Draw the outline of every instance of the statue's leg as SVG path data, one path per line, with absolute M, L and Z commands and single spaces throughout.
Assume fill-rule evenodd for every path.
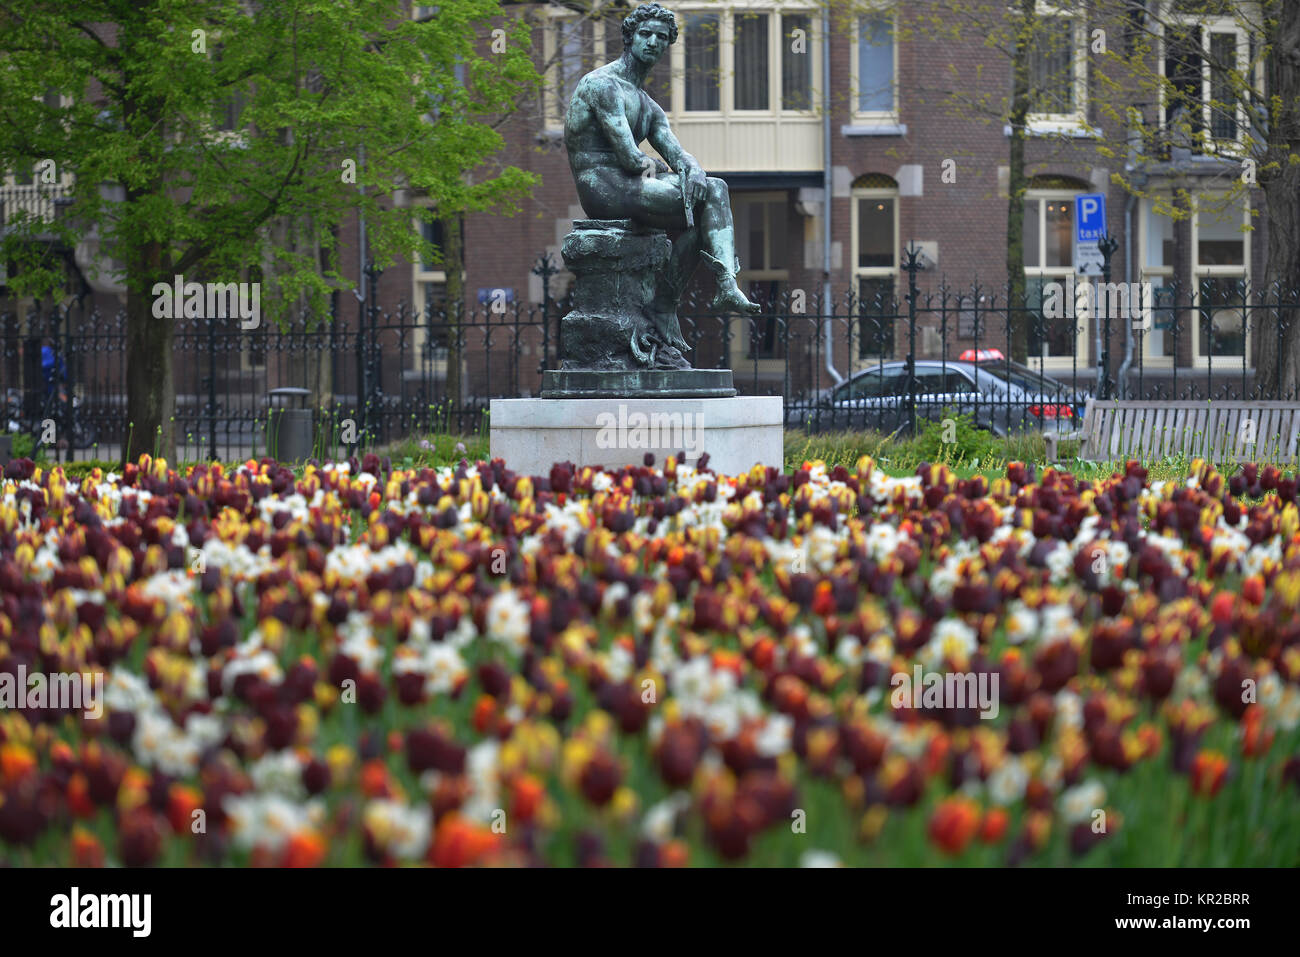
M 681 333 L 677 310 L 681 297 L 701 259 L 701 234 L 698 227 L 692 227 L 681 234 L 674 243 L 671 257 L 661 273 L 656 289 L 656 294 L 650 309 L 656 326 L 669 345 L 683 351 L 689 348 Z
M 702 254 L 714 271 L 718 290 L 712 303 L 717 308 L 747 313 L 759 312 L 760 307 L 748 299 L 736 284 L 735 277 L 740 267 L 735 252 L 735 237 L 727 184 L 719 178 L 709 176 L 707 180 L 708 190 L 699 219 L 702 230 Z

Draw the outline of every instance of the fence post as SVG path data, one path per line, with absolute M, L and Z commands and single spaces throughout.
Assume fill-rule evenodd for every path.
M 1275 381 L 1278 399 L 1282 399 L 1281 380 L 1281 369 L 1284 335 L 1282 303 L 1282 292 L 1280 284 L 1275 284 L 1276 292 L 1275 308 L 1276 316 L 1275 324 L 1277 331 L 1277 345 L 1275 357 Z
M 221 456 L 217 450 L 216 441 L 217 428 L 216 423 L 215 354 L 216 356 L 215 317 L 209 316 L 207 320 L 208 333 L 208 406 L 210 453 L 211 458 L 220 460 Z
M 1102 394 L 1100 398 L 1107 399 L 1111 397 L 1110 364 L 1110 309 L 1104 308 L 1101 363 L 1102 367 Z M 1098 241 L 1098 247 L 1103 257 L 1102 275 L 1104 284 L 1109 288 L 1111 277 L 1111 257 L 1118 247 L 1118 240 L 1109 234 L 1104 234 Z M 1095 319 L 1100 295 L 1093 297 L 1093 314 Z
M 914 243 L 910 243 L 905 252 L 902 266 L 907 270 L 909 287 L 908 302 L 909 346 L 907 363 L 908 387 L 908 410 L 909 436 L 916 437 L 916 387 L 915 364 L 916 310 L 917 289 L 916 274 L 920 267 L 920 250 Z
M 64 420 L 61 424 L 66 441 L 66 453 L 64 461 L 71 462 L 75 457 L 73 423 L 74 425 L 73 392 L 71 382 L 73 370 L 72 366 L 71 309 L 65 306 L 59 308 L 63 319 L 64 334 L 63 355 L 63 373 L 61 377 L 61 390 L 56 392 L 56 396 L 66 396 L 66 401 L 62 402 L 61 415 Z
M 358 304 L 358 312 L 356 334 L 356 414 L 358 418 L 356 433 L 356 444 L 353 454 L 360 451 L 363 444 L 361 436 L 367 428 L 366 397 L 368 393 L 366 357 L 365 353 L 366 335 L 366 314 L 367 306 L 364 287 L 365 278 L 367 271 L 364 261 L 360 269 L 363 287 L 361 293 L 356 293 Z
M 549 289 L 550 277 L 560 271 L 554 264 L 552 256 L 549 252 L 539 255 L 538 264 L 530 271 L 541 278 L 543 289 L 542 312 L 542 329 L 543 341 L 542 362 L 538 369 L 539 373 L 545 371 L 549 364 L 549 344 L 550 340 L 549 317 L 550 294 Z

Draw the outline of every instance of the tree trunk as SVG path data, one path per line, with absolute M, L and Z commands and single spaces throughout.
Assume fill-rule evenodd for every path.
M 1035 24 L 1036 0 L 1021 0 L 1021 20 L 1013 62 L 1013 85 L 1010 114 L 1009 172 L 1007 218 L 1007 330 L 1012 360 L 1023 363 L 1028 359 L 1028 323 L 1025 308 L 1024 238 L 1024 197 L 1026 189 L 1025 162 L 1026 124 L 1030 107 L 1029 54 Z
M 1266 91 L 1270 97 L 1271 117 L 1267 149 L 1259 174 L 1268 221 L 1267 264 L 1262 290 L 1268 303 L 1291 304 L 1292 308 L 1277 308 L 1255 323 L 1257 384 L 1260 398 L 1293 400 L 1300 396 L 1300 165 L 1294 161 L 1300 154 L 1300 5 L 1290 0 L 1270 4 L 1276 28 L 1265 64 Z
M 175 464 L 173 356 L 175 320 L 155 318 L 153 314 L 152 279 L 164 274 L 161 246 L 157 242 L 146 244 L 128 267 L 126 378 L 127 394 L 127 425 L 122 444 L 122 464 L 134 462 L 143 454 L 155 455 Z
M 462 416 L 464 400 L 464 336 L 465 292 L 463 280 L 463 257 L 461 219 L 459 215 L 442 220 L 444 266 L 446 278 L 447 348 L 445 401 L 448 407 L 445 414 L 453 431 L 465 432 L 465 423 Z

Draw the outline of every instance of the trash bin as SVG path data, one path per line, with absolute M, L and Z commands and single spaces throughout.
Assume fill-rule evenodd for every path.
M 313 411 L 305 406 L 311 391 L 304 388 L 284 387 L 271 390 L 269 394 L 271 406 L 268 416 L 267 447 L 269 456 L 281 462 L 296 462 L 306 460 L 311 454 L 313 434 Z M 296 408 L 290 405 L 296 398 L 299 404 Z

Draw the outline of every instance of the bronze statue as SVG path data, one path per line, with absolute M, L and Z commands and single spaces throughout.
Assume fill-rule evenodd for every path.
M 670 128 L 665 112 L 641 87 L 648 74 L 679 35 L 673 14 L 655 2 L 638 6 L 622 23 L 624 47 L 622 57 L 583 76 L 577 85 L 566 116 L 565 142 L 581 205 L 591 220 L 574 226 L 590 231 L 612 229 L 620 219 L 639 229 L 680 231 L 666 262 L 655 266 L 653 296 L 641 308 L 652 328 L 648 336 L 632 334 L 631 351 L 637 362 L 660 368 L 690 368 L 682 353 L 689 349 L 681 334 L 675 309 L 701 257 L 711 265 L 718 285 L 712 306 L 719 311 L 754 313 L 760 308 L 746 297 L 734 281 L 739 268 L 727 185 L 723 180 L 707 176 L 696 160 L 682 148 Z M 638 144 L 648 140 L 667 161 L 667 165 L 642 152 Z M 574 248 L 592 249 L 592 242 Z

